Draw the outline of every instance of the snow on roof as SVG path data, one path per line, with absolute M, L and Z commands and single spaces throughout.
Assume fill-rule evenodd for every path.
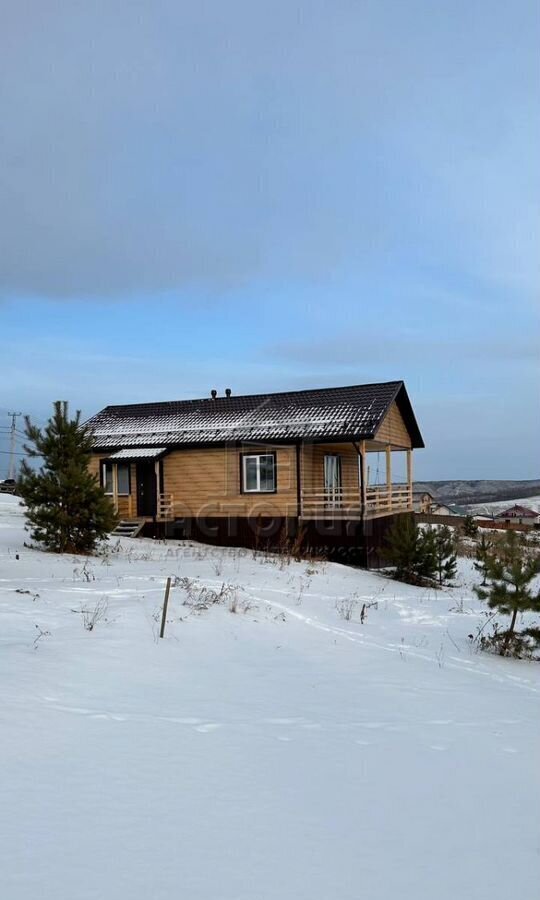
M 127 449 L 123 449 L 114 453 L 110 457 L 111 460 L 136 460 L 145 458 L 150 459 L 154 459 L 166 452 L 166 447 L 153 448 L 143 447 L 136 447 L 138 448 Z
M 86 423 L 93 429 L 95 446 L 104 449 L 135 447 L 174 446 L 184 444 L 215 444 L 229 441 L 332 440 L 338 437 L 351 440 L 373 438 L 394 399 L 400 408 L 415 447 L 424 446 L 403 381 L 258 395 L 250 395 L 155 403 L 108 406 Z

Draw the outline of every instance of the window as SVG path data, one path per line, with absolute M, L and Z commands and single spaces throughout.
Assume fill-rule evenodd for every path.
M 117 464 L 118 478 L 118 495 L 130 495 L 130 466 L 127 464 Z M 113 495 L 113 463 L 106 461 L 103 465 L 103 486 L 106 494 Z
M 252 455 L 244 455 L 242 458 L 242 488 L 243 492 L 276 492 L 276 468 L 275 453 L 270 454 Z

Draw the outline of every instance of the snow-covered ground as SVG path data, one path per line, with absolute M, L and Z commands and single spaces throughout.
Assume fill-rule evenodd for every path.
M 540 513 L 540 496 L 535 496 L 521 499 L 475 504 L 471 504 L 466 507 L 469 512 L 480 515 L 487 515 L 491 517 L 510 508 L 516 504 Z
M 468 561 L 461 561 L 460 586 L 440 592 L 406 587 L 374 574 L 336 565 L 281 564 L 273 558 L 194 545 L 122 540 L 122 549 L 103 560 L 54 556 L 24 548 L 23 519 L 15 497 L 0 497 L 0 559 L 2 727 L 2 830 L 0 844 L 0 896 L 9 900 L 355 900 L 457 900 L 536 900 L 540 870 L 539 778 L 538 771 L 540 666 L 473 653 L 467 637 L 482 620 Z M 222 584 L 239 586 L 220 603 L 198 612 L 183 601 L 201 599 L 201 587 L 219 590 Z M 166 576 L 191 579 L 172 590 L 165 640 L 156 638 Z M 90 631 L 84 629 L 84 609 L 92 611 L 103 597 L 107 615 Z M 363 625 L 359 620 L 362 602 L 374 602 Z M 352 620 L 342 618 L 352 604 Z

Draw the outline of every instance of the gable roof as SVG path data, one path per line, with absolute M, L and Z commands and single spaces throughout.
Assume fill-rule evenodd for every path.
M 521 505 L 515 504 L 515 505 L 502 512 L 498 513 L 495 518 L 514 517 L 528 517 L 537 518 L 539 514 L 532 510 Z
M 400 410 L 410 435 L 413 448 L 424 446 L 403 381 L 385 383 L 321 389 L 153 403 L 108 406 L 86 422 L 93 429 L 95 449 L 192 445 L 213 445 L 231 441 L 250 442 L 292 442 L 298 440 L 349 440 L 372 439 L 394 400 Z

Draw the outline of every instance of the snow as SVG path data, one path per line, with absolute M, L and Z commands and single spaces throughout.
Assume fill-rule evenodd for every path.
M 110 458 L 115 460 L 124 459 L 130 460 L 135 459 L 141 459 L 145 458 L 154 459 L 166 452 L 167 447 L 153 448 L 138 447 L 136 450 L 130 449 L 123 449 L 112 454 Z
M 538 764 L 540 667 L 530 662 L 505 660 L 471 651 L 467 637 L 484 618 L 473 592 L 470 562 L 461 560 L 459 586 L 438 592 L 404 586 L 378 575 L 332 564 L 281 563 L 274 557 L 183 543 L 122 539 L 121 547 L 100 560 L 60 557 L 25 548 L 22 512 L 15 497 L 0 495 L 0 564 L 3 781 L 0 856 L 2 896 L 14 900 L 141 900 L 183 897 L 193 900 L 424 900 L 536 898 L 539 871 Z M 166 638 L 157 639 L 164 583 L 168 575 L 190 579 L 196 597 L 202 586 L 219 591 L 222 584 L 237 585 L 237 613 L 230 612 L 235 594 L 199 613 L 184 604 L 189 592 L 179 584 L 171 592 Z M 91 610 L 106 596 L 106 619 L 85 631 L 81 609 Z M 376 602 L 363 625 L 358 621 L 362 602 Z M 353 601 L 350 622 L 339 614 Z
M 372 437 L 398 392 L 404 388 L 401 382 L 386 383 L 273 394 L 240 396 L 106 407 L 86 422 L 92 429 L 96 446 L 111 448 L 163 443 L 169 446 L 200 441 L 207 443 L 221 443 L 225 440 L 250 441 L 307 438 L 329 439 L 349 435 L 353 438 Z
M 517 505 L 530 509 L 540 514 L 540 496 L 534 496 L 521 499 L 516 499 L 468 505 L 467 508 L 469 512 L 479 515 L 486 515 L 493 516 L 510 508 Z

